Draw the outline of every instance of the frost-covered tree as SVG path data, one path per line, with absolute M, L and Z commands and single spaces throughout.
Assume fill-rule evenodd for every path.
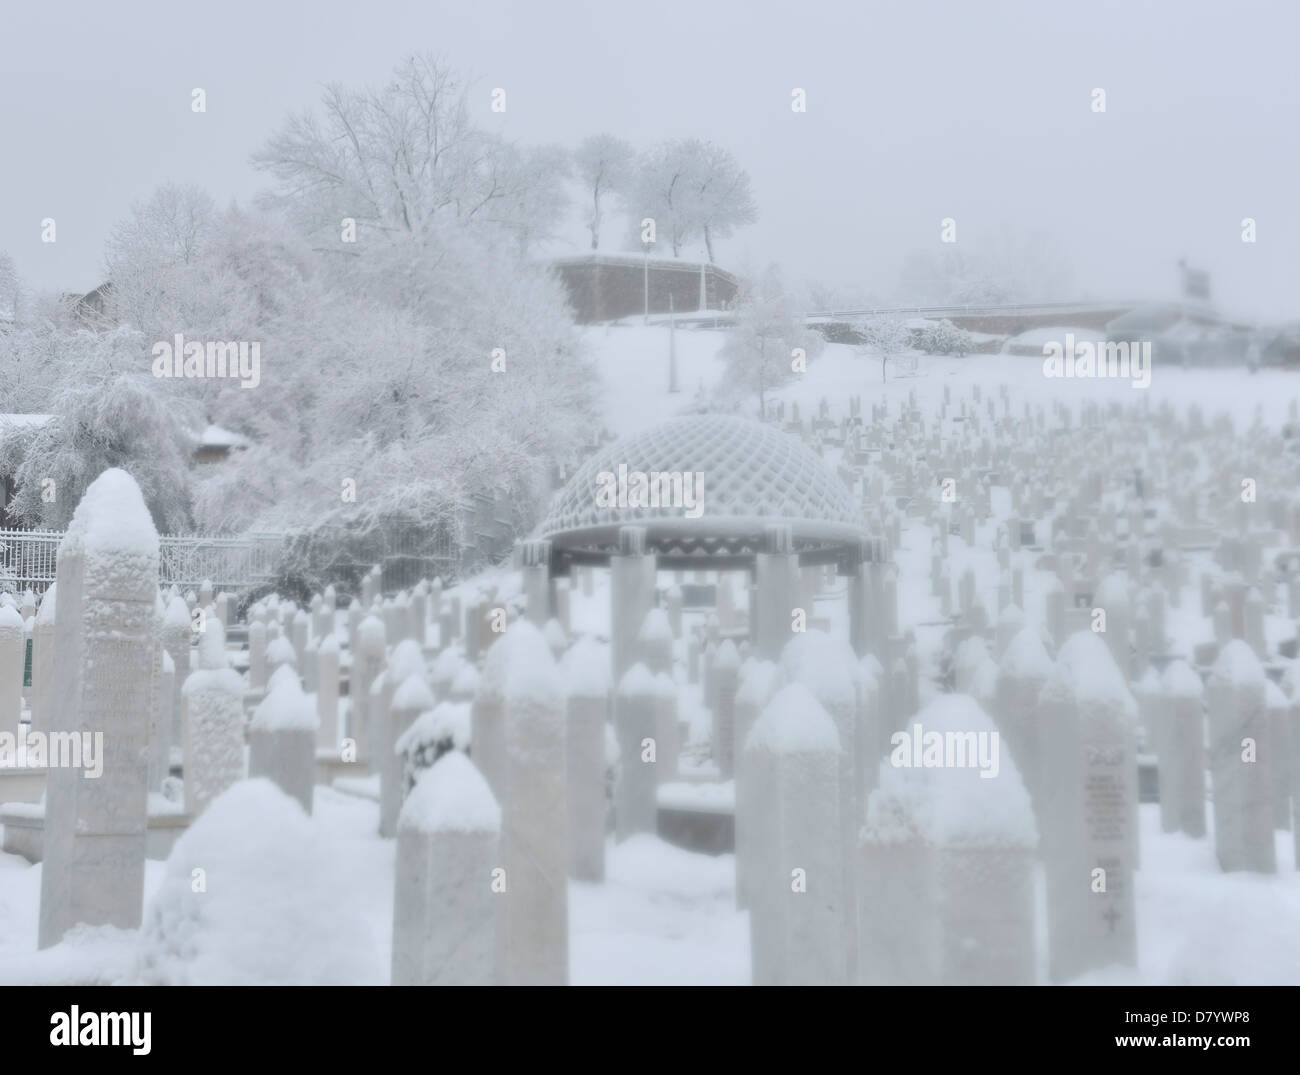
M 796 376 L 797 351 L 802 351 L 804 360 L 810 360 L 820 353 L 823 341 L 819 335 L 806 329 L 801 318 L 793 308 L 777 268 L 769 267 L 758 279 L 745 281 L 738 296 L 734 325 L 720 353 L 726 364 L 723 383 L 728 394 L 758 395 L 759 417 L 766 415 L 766 395 Z
M 928 354 L 949 355 L 962 357 L 970 353 L 972 346 L 972 339 L 970 334 L 945 319 L 927 324 L 916 334 L 915 345 L 918 350 Z
M 725 149 L 705 140 L 684 138 L 662 142 L 643 155 L 637 162 L 638 179 L 632 197 L 636 222 L 647 217 L 655 219 L 657 236 L 667 240 L 675 257 L 680 256 L 683 245 L 698 238 L 704 240 L 709 261 L 713 261 L 713 239 L 729 237 L 736 227 L 753 222 L 757 217 L 748 175 Z
M 636 153 L 630 144 L 610 134 L 598 134 L 587 138 L 574 150 L 573 159 L 575 176 L 583 190 L 586 224 L 591 236 L 591 250 L 599 249 L 601 226 L 611 199 L 625 196 L 635 172 Z
M 16 473 L 16 495 L 8 511 L 30 526 L 64 527 L 86 488 L 105 468 L 120 467 L 135 477 L 159 530 L 177 531 L 190 526 L 189 466 L 196 416 L 185 400 L 174 395 L 149 373 L 147 343 L 137 330 L 122 327 L 102 334 L 81 330 L 60 343 L 76 354 L 76 374 L 64 377 L 47 406 L 54 419 L 32 431 L 22 442 Z
M 886 379 L 887 364 L 893 356 L 907 350 L 910 344 L 910 337 L 905 320 L 889 315 L 878 315 L 861 320 L 855 324 L 855 330 L 862 342 L 859 354 L 871 354 L 880 357 L 882 381 Z

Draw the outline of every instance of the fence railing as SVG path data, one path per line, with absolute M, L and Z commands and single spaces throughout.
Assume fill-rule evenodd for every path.
M 160 583 L 165 586 L 176 585 L 180 590 L 197 589 L 203 581 L 210 580 L 216 589 L 240 590 L 265 582 L 273 577 L 286 542 L 282 534 L 255 533 L 237 537 L 214 537 L 194 535 L 160 535 Z M 63 531 L 0 529 L 0 589 L 31 590 L 40 594 L 55 580 L 58 547 Z

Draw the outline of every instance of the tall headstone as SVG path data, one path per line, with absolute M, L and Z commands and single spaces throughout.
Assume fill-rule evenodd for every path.
M 464 754 L 453 749 L 421 775 L 404 803 L 397 825 L 391 983 L 396 986 L 491 985 L 495 980 L 498 904 L 505 896 L 492 890 L 492 875 L 502 864 L 500 844 L 501 811 L 483 777 Z
M 619 529 L 619 553 L 611 557 L 610 568 L 611 627 L 613 670 L 615 678 L 619 678 L 636 660 L 636 641 L 646 615 L 654 605 L 655 589 L 656 557 L 646 551 L 646 531 L 644 527 L 624 526 Z
M 658 734 L 656 704 L 658 689 L 654 676 L 643 663 L 637 663 L 627 671 L 619 682 L 614 703 L 614 722 L 619 748 L 620 766 L 615 788 L 615 813 L 616 837 L 620 842 L 637 833 L 655 833 L 657 829 L 657 786 Z
M 127 472 L 114 468 L 101 473 L 89 486 L 72 517 L 58 551 L 54 697 L 51 724 L 53 733 L 99 736 L 102 773 L 95 780 L 73 767 L 52 767 L 47 775 L 39 938 L 41 949 L 55 944 L 77 923 L 135 929 L 141 922 L 146 842 L 149 741 L 149 719 L 153 697 L 153 652 L 156 636 L 155 610 L 160 542 L 138 486 Z
M 0 607 L 0 732 L 18 736 L 22 704 L 22 694 L 25 660 L 25 639 L 24 622 L 18 610 L 6 605 Z
M 355 742 L 357 761 L 371 763 L 370 693 L 375 680 L 383 671 L 386 654 L 386 630 L 382 618 L 368 614 L 359 623 L 351 673 L 347 736 Z
M 337 637 L 331 632 L 322 638 L 317 654 L 317 679 L 316 702 L 319 725 L 318 748 L 332 752 L 337 751 L 340 736 L 339 717 L 339 650 Z
M 754 658 L 742 664 L 739 675 L 739 683 L 734 706 L 736 755 L 735 762 L 735 805 L 734 809 L 737 907 L 748 907 L 749 878 L 752 873 L 755 850 L 755 826 L 760 808 L 755 802 L 756 789 L 747 766 L 744 746 L 755 723 L 782 683 L 782 674 L 778 663 Z
M 565 655 L 561 667 L 567 690 L 566 709 L 566 785 L 569 837 L 569 875 L 576 880 L 599 882 L 605 879 L 605 842 L 607 825 L 606 752 L 605 734 L 608 721 L 610 688 L 608 649 L 585 635 Z
M 844 753 L 834 722 L 805 683 L 791 683 L 776 694 L 750 731 L 744 747 L 746 773 L 753 781 L 756 794 L 747 804 L 753 808 L 754 868 L 747 881 L 754 985 L 839 985 L 847 982 L 848 966 L 844 942 L 845 905 L 838 788 L 840 757 Z
M 1162 830 L 1168 832 L 1181 831 L 1195 838 L 1205 837 L 1206 829 L 1205 789 L 1206 764 L 1205 745 L 1204 689 L 1201 679 L 1184 660 L 1170 662 L 1162 674 L 1157 738 L 1158 782 Z
M 50 728 L 54 668 L 53 661 L 55 638 L 56 584 L 51 584 L 42 597 L 32 634 L 33 639 L 31 711 L 31 730 L 48 732 Z
M 296 676 L 280 674 L 274 677 L 265 698 L 259 703 L 248 726 L 249 758 L 249 778 L 266 777 L 299 803 L 308 815 L 312 812 L 315 769 L 315 752 L 319 723 L 313 703 L 300 686 Z
M 380 836 L 387 837 L 395 835 L 403 797 L 402 760 L 395 747 L 399 739 L 421 714 L 435 709 L 436 701 L 426 682 L 422 671 L 413 671 L 406 675 L 397 686 L 387 707 L 387 726 L 380 738 L 382 752 L 379 765 L 381 781 L 380 816 Z M 395 673 L 391 667 L 386 676 Z
M 198 667 L 185 678 L 182 694 L 186 715 L 184 722 L 184 786 L 186 811 L 193 821 L 209 803 L 244 775 L 244 716 L 241 678 L 229 665 L 225 654 L 224 633 L 219 622 L 207 624 L 199 640 Z

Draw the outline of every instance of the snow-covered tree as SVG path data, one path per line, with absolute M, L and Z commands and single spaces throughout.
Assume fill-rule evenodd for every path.
M 795 378 L 801 358 L 806 362 L 820 354 L 823 342 L 819 335 L 805 328 L 801 318 L 793 308 L 777 268 L 771 266 L 756 280 L 746 280 L 742 285 L 735 312 L 735 323 L 720 353 L 727 366 L 723 382 L 726 392 L 736 395 L 758 395 L 760 417 L 766 414 L 766 394 Z
M 635 172 L 635 152 L 630 144 L 610 134 L 597 134 L 584 139 L 573 154 L 575 176 L 582 187 L 585 206 L 586 225 L 591 235 L 591 250 L 599 249 L 601 226 L 611 198 L 625 196 Z
M 894 356 L 909 349 L 910 338 L 905 319 L 887 315 L 876 315 L 857 322 L 854 327 L 856 332 L 862 341 L 861 354 L 870 354 L 880 358 L 882 381 L 886 379 L 886 370 L 889 360 Z
M 740 166 L 729 151 L 711 142 L 698 144 L 695 181 L 696 185 L 694 215 L 706 247 L 709 263 L 715 262 L 713 240 L 729 238 L 737 227 L 753 223 L 757 218 L 757 208 L 753 198 L 749 176 Z
M 928 354 L 950 355 L 962 357 L 970 353 L 972 346 L 972 339 L 969 333 L 945 319 L 926 324 L 915 336 L 915 345 L 917 349 Z

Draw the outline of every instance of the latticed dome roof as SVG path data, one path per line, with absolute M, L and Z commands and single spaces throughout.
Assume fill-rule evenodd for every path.
M 757 421 L 728 415 L 707 414 L 677 417 L 614 442 L 590 456 L 556 497 L 535 535 L 550 540 L 555 553 L 570 553 L 575 560 L 602 559 L 617 548 L 619 527 L 633 525 L 646 528 L 646 548 L 666 559 L 697 560 L 706 557 L 749 555 L 761 550 L 765 529 L 773 524 L 790 527 L 795 550 L 803 552 L 854 545 L 865 536 L 860 515 L 846 487 L 812 450 L 792 436 Z M 699 498 L 686 507 L 679 497 L 657 506 L 641 503 L 633 489 L 636 473 L 649 476 L 668 474 L 684 477 L 680 489 Z M 616 503 L 609 502 L 622 474 L 626 476 Z M 666 491 L 670 483 L 661 481 L 658 489 Z

